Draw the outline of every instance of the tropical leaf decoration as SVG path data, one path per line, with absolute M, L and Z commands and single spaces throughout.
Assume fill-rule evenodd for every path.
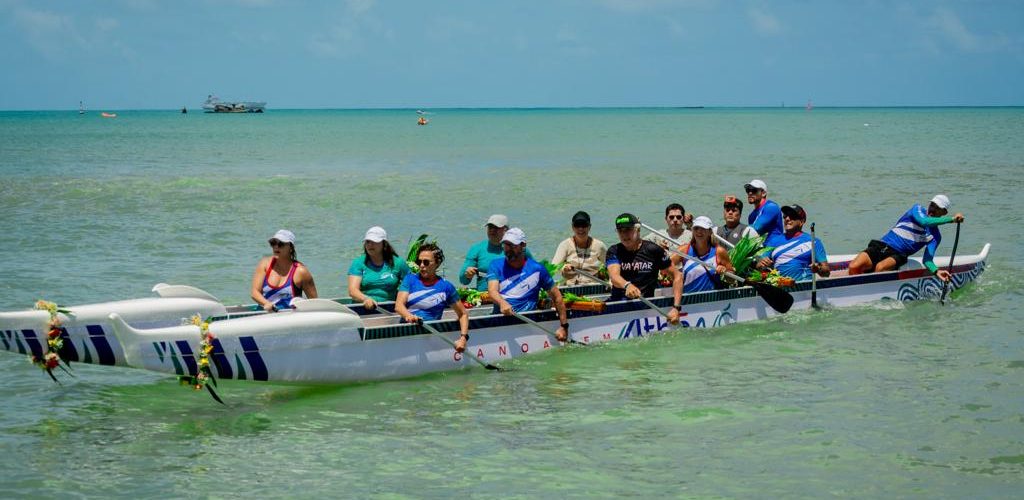
M 427 243 L 429 238 L 428 234 L 422 234 L 410 243 L 406 259 L 408 267 L 409 266 L 413 273 L 418 273 L 419 269 L 415 261 L 418 256 L 419 249 L 423 244 Z M 435 239 L 428 241 L 431 243 L 437 244 Z
M 737 275 L 742 276 L 746 276 L 756 261 L 758 255 L 767 252 L 771 251 L 773 247 L 762 247 L 767 235 L 757 237 L 745 236 L 738 241 L 733 249 L 729 251 L 729 256 Z

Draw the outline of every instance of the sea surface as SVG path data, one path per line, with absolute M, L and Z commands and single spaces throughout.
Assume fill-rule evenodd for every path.
M 774 201 L 802 204 L 830 254 L 853 254 L 881 235 L 908 207 L 942 191 L 965 216 L 958 253 L 971 254 L 992 243 L 989 266 L 978 282 L 954 293 L 945 306 L 933 301 L 807 312 L 709 330 L 679 329 L 654 338 L 552 352 L 511 362 L 509 372 L 462 371 L 377 383 L 305 388 L 240 382 L 221 384 L 225 407 L 154 372 L 76 364 L 57 386 L 21 355 L 0 351 L 0 498 L 16 497 L 540 497 L 917 497 L 1004 498 L 1024 492 L 1024 261 L 1021 256 L 1024 192 L 1024 108 L 616 109 L 432 110 L 429 126 L 417 126 L 414 110 L 271 110 L 259 116 L 120 110 L 114 119 L 92 112 L 0 112 L 0 310 L 26 309 L 40 298 L 68 305 L 147 296 L 159 282 L 198 286 L 228 303 L 246 303 L 255 262 L 269 251 L 266 241 L 280 227 L 296 232 L 298 257 L 310 268 L 322 297 L 344 296 L 346 272 L 368 227 L 381 224 L 401 253 L 420 232 L 435 236 L 449 258 L 444 268 L 453 280 L 469 246 L 485 237 L 483 223 L 491 213 L 505 213 L 526 232 L 532 253 L 549 259 L 578 209 L 591 212 L 595 237 L 614 244 L 613 217 L 626 210 L 660 226 L 665 204 L 679 201 L 692 213 L 720 220 L 722 195 L 741 195 L 745 181 L 763 178 Z M 952 226 L 944 226 L 940 254 L 950 253 Z

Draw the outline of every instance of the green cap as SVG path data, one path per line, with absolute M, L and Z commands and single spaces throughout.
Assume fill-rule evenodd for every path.
M 615 218 L 615 225 L 617 229 L 630 228 L 637 227 L 641 221 L 634 215 L 629 213 L 624 213 Z

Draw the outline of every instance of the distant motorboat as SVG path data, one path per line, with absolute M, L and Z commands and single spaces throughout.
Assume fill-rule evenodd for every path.
M 85 114 L 84 106 L 82 101 L 80 101 L 80 104 L 78 114 L 81 115 Z
M 101 117 L 106 118 L 115 118 L 117 117 L 117 113 L 113 113 L 101 112 Z
M 232 102 L 221 101 L 217 96 L 209 95 L 202 107 L 205 113 L 263 113 L 267 102 L 244 101 Z

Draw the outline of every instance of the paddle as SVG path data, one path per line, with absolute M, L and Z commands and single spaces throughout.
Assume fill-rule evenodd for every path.
M 816 284 L 818 276 L 817 272 L 812 270 L 812 279 L 811 302 L 812 309 L 821 309 L 817 303 L 817 299 Z M 815 224 L 813 221 L 810 226 L 811 238 L 811 262 L 812 266 L 816 263 L 815 258 Z
M 604 280 L 590 273 L 577 269 L 573 269 L 576 273 L 587 278 L 602 284 L 610 289 L 613 287 L 610 281 Z M 649 307 L 668 319 L 668 314 L 654 303 L 642 295 L 638 298 Z
M 790 293 L 780 288 L 772 286 L 766 283 L 753 281 L 730 272 L 726 272 L 725 275 L 747 286 L 751 286 L 760 297 L 771 307 L 779 313 L 786 313 L 792 306 L 794 299 Z M 712 269 L 710 265 L 698 259 L 678 251 L 670 248 L 669 251 L 683 258 L 694 262 L 710 270 Z M 660 231 L 649 226 L 641 222 L 641 226 L 655 233 L 678 246 L 681 244 Z
M 513 315 L 522 321 L 531 325 L 543 331 L 557 341 L 558 341 L 557 335 L 554 331 L 550 330 L 537 322 L 526 316 L 521 313 L 515 312 L 513 310 Z M 583 344 L 575 340 L 570 336 L 567 335 L 567 341 L 570 343 Z
M 439 337 L 454 348 L 456 347 L 455 343 L 448 338 L 442 333 L 429 324 L 420 320 L 419 324 L 429 332 Z M 468 352 L 464 352 L 463 356 L 467 355 L 486 369 L 491 370 L 500 371 L 502 369 L 492 364 L 486 363 L 476 356 Z
M 949 284 L 952 279 L 952 273 L 953 265 L 958 245 L 961 222 L 956 222 L 956 230 L 954 242 L 948 266 L 947 267 L 947 272 L 950 273 L 950 281 L 944 281 L 943 284 L 943 290 L 940 299 L 940 304 L 944 306 L 944 301 L 948 291 Z

